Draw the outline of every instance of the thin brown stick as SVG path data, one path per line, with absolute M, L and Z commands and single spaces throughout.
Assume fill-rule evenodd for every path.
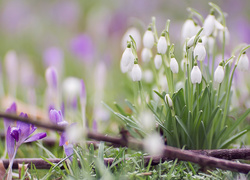
M 204 167 L 208 166 L 218 168 L 225 170 L 229 170 L 244 173 L 248 173 L 250 170 L 250 166 L 249 164 L 245 164 L 233 162 L 212 157 L 208 157 L 204 155 L 196 154 L 196 153 L 185 150 L 180 150 L 180 149 L 169 146 L 165 146 L 163 152 L 163 157 L 172 160 L 177 159 L 183 161 L 188 161 L 199 164 L 200 166 Z M 90 131 L 86 132 L 86 137 L 95 140 L 109 142 L 123 147 L 127 147 L 138 148 L 138 149 L 143 150 L 143 143 L 134 139 L 129 139 L 129 140 L 124 136 L 120 138 L 108 136 L 106 136 L 102 134 L 94 133 Z M 59 131 L 63 131 L 66 129 L 65 128 L 58 126 L 46 123 L 42 121 L 34 121 L 33 119 L 27 118 L 21 118 L 17 116 L 3 113 L 0 113 L 0 117 L 2 117 L 10 119 L 18 120 L 29 123 L 45 128 L 53 129 Z

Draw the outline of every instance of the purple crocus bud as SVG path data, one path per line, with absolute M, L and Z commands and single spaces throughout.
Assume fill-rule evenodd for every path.
M 78 57 L 81 60 L 86 61 L 84 62 L 92 61 L 94 54 L 94 46 L 92 40 L 90 36 L 86 34 L 82 34 L 72 39 L 72 40 L 70 45 L 72 53 Z
M 6 110 L 6 113 L 15 114 L 16 114 L 17 110 L 17 107 L 15 102 L 13 102 L 10 107 Z M 11 121 L 6 118 L 4 118 L 4 127 L 7 132 L 8 127 L 11 126 L 12 122 L 13 121 Z
M 7 130 L 6 139 L 7 150 L 9 158 L 10 159 L 12 159 L 14 155 L 15 145 L 15 140 L 11 134 L 11 129 L 13 129 L 9 126 Z
M 50 109 L 49 116 L 49 117 L 52 123 L 57 124 L 62 121 L 63 121 L 63 118 L 61 113 L 59 113 L 61 112 L 54 109 L 52 109 L 51 111 Z
M 86 90 L 84 81 L 81 79 L 80 82 L 81 86 L 80 97 L 82 100 L 86 100 Z
M 67 143 L 63 145 L 66 156 L 69 157 L 69 159 L 72 161 L 72 158 L 73 157 L 71 155 L 74 153 L 73 146 L 72 144 Z M 68 156 L 71 156 L 71 157 L 70 157 Z
M 47 68 L 45 76 L 46 76 L 46 80 L 48 84 L 49 87 L 53 89 L 57 89 L 58 78 L 57 71 L 54 67 L 50 66 L 52 67 Z

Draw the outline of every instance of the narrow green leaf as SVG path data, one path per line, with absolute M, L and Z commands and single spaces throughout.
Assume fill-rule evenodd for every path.
M 189 133 L 188 132 L 186 127 L 179 118 L 178 116 L 175 116 L 175 118 L 182 128 L 188 137 L 188 138 L 193 145 L 193 142 L 191 138 Z
M 248 132 L 248 130 L 244 130 L 240 132 L 228 139 L 221 144 L 219 148 L 221 149 L 225 148 L 235 140 L 237 139 Z

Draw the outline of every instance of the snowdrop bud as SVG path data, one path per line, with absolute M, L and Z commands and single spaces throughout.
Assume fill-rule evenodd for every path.
M 208 36 L 212 34 L 214 30 L 215 26 L 215 20 L 216 20 L 214 15 L 213 14 L 209 14 L 206 18 L 203 25 L 204 30 L 203 30 L 205 35 Z
M 196 34 L 196 27 L 194 21 L 190 19 L 187 19 L 184 23 L 182 27 L 182 37 L 185 41 L 186 38 L 190 38 Z
M 215 82 L 220 83 L 223 81 L 224 77 L 224 70 L 223 66 L 219 65 L 216 69 L 214 73 L 214 80 Z
M 180 81 L 176 83 L 175 87 L 176 91 L 178 91 L 182 88 L 184 88 L 184 83 L 181 81 Z
M 133 68 L 131 74 L 132 72 L 132 77 L 133 81 L 141 81 L 142 76 L 142 72 L 140 66 L 138 64 L 134 64 Z
M 191 82 L 194 84 L 198 83 L 199 84 L 200 84 L 202 79 L 202 75 L 200 70 L 198 66 L 196 64 L 191 71 Z
M 152 56 L 151 50 L 147 48 L 143 48 L 142 52 L 141 53 L 141 57 L 143 62 L 149 62 L 151 60 Z
M 63 82 L 62 88 L 63 88 L 64 95 L 71 101 L 75 98 L 80 95 L 82 88 L 82 86 L 81 81 L 77 78 L 73 77 L 70 77 L 66 78 Z
M 208 47 L 209 53 L 211 56 L 213 53 L 215 42 L 215 38 L 211 36 L 209 36 L 207 40 Z
M 152 71 L 150 70 L 145 70 L 143 73 L 143 77 L 145 81 L 145 82 L 150 83 L 153 81 L 153 76 L 154 78 Z
M 49 88 L 56 89 L 57 87 L 58 76 L 57 75 L 57 71 L 54 67 L 50 67 L 48 68 L 47 69 L 45 75 L 47 83 Z
M 135 41 L 136 43 L 137 48 L 140 49 L 141 45 L 141 37 L 140 33 L 137 28 L 131 27 L 133 28 L 129 28 L 124 35 L 121 42 L 122 42 L 122 49 L 125 49 L 127 45 L 127 41 L 130 41 L 131 40 L 129 36 L 131 35 Z
M 149 153 L 150 155 L 155 156 L 161 156 L 163 152 L 164 148 L 164 142 L 162 138 L 159 134 L 155 133 L 148 135 L 143 141 L 143 143 L 145 151 Z
M 249 60 L 246 54 L 246 52 L 244 52 L 241 56 L 238 62 L 237 67 L 240 71 L 247 71 L 249 67 Z
M 221 30 L 225 29 L 224 28 L 224 27 L 219 21 L 215 19 L 215 25 L 216 29 Z
M 196 45 L 194 49 L 194 57 L 195 59 L 197 55 L 198 56 L 197 59 L 197 60 L 202 61 L 205 59 L 206 54 L 206 50 L 203 43 L 199 41 Z
M 144 34 L 143 39 L 143 43 L 144 47 L 151 49 L 153 47 L 154 43 L 154 35 L 152 31 L 150 30 L 152 29 L 148 29 Z
M 130 44 L 125 50 L 122 55 L 121 61 L 120 65 L 122 73 L 124 73 L 132 70 L 134 63 L 135 56 L 134 56 L 131 47 L 130 49 Z
M 173 73 L 178 73 L 179 69 L 178 63 L 177 62 L 175 58 L 173 57 L 175 56 L 172 56 L 170 62 L 170 68 Z
M 227 27 L 226 26 L 224 30 L 225 32 L 225 43 L 228 44 L 230 40 L 230 35 L 229 31 Z M 223 30 L 219 31 L 219 34 L 218 34 L 220 42 L 223 43 Z
M 154 63 L 157 70 L 158 69 L 161 67 L 162 63 L 162 56 L 160 54 L 156 54 L 154 59 Z
M 159 39 L 158 41 L 157 48 L 158 53 L 163 54 L 165 54 L 167 50 L 167 45 L 168 47 L 166 39 L 164 35 L 164 33 Z
M 167 103 L 169 107 L 172 107 L 173 105 L 172 99 L 171 99 L 169 94 L 167 94 L 165 95 L 165 99 L 166 105 Z

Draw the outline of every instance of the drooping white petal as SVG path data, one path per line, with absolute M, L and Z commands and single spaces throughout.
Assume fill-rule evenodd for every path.
M 154 60 L 154 62 L 156 69 L 159 69 L 162 64 L 162 58 L 160 54 L 156 54 Z
M 215 28 L 219 30 L 223 30 L 224 28 L 224 27 L 219 21 L 215 19 Z
M 200 84 L 202 79 L 202 75 L 200 70 L 198 66 L 196 64 L 196 67 L 195 65 L 191 71 L 191 82 L 194 84 L 198 83 L 199 84 Z
M 122 55 L 120 67 L 121 67 L 121 71 L 124 73 L 129 71 L 132 70 L 134 63 L 135 56 L 133 55 L 132 50 L 131 48 L 126 48 Z
M 190 19 L 187 19 L 184 23 L 182 27 L 182 37 L 184 41 L 186 38 L 190 38 L 196 34 L 197 32 L 197 27 L 195 25 L 194 21 Z
M 203 25 L 204 30 L 203 31 L 206 36 L 208 36 L 212 34 L 214 30 L 215 26 L 215 20 L 216 20 L 214 15 L 209 14 L 206 18 Z
M 143 39 L 143 43 L 144 47 L 151 49 L 153 47 L 154 43 L 154 35 L 152 31 L 151 30 L 147 30 L 144 34 Z
M 189 47 L 193 46 L 195 37 L 196 36 L 192 36 L 187 42 L 187 47 Z
M 248 56 L 244 53 L 243 53 L 240 58 L 238 62 L 237 67 L 240 71 L 247 71 L 249 67 L 249 61 Z
M 131 76 L 132 74 L 132 80 L 135 81 L 141 81 L 142 76 L 142 72 L 140 66 L 138 64 L 134 64 L 133 68 L 131 74 L 132 72 Z
M 214 73 L 214 81 L 218 83 L 221 83 L 223 81 L 224 77 L 224 68 L 223 67 L 219 65 L 216 69 Z
M 206 55 L 206 50 L 203 43 L 197 43 L 197 44 L 194 49 L 194 59 L 197 55 L 198 56 L 197 60 L 202 61 L 205 59 Z
M 163 152 L 164 147 L 164 143 L 162 138 L 158 133 L 154 133 L 149 135 L 143 140 L 143 144 L 145 151 L 149 153 L 150 155 L 154 156 L 158 155 L 156 156 L 161 156 Z
M 228 28 L 227 27 L 224 29 L 225 33 L 225 43 L 228 44 L 230 40 L 230 34 Z M 223 30 L 220 30 L 218 34 L 219 39 L 222 44 L 223 42 Z
M 179 66 L 175 58 L 171 58 L 170 63 L 170 68 L 173 73 L 178 73 L 179 69 Z
M 146 48 L 143 48 L 142 52 L 141 53 L 141 57 L 143 62 L 149 62 L 150 61 L 152 57 L 152 53 L 150 49 Z
M 169 107 L 172 107 L 173 105 L 172 99 L 171 99 L 169 94 L 166 94 L 164 100 L 165 98 L 166 105 L 167 103 Z
M 132 36 L 136 43 L 137 49 L 140 49 L 141 45 L 141 36 L 139 30 L 134 27 L 132 27 L 128 29 L 123 36 L 121 43 L 122 41 L 122 49 L 125 49 L 127 45 L 127 41 L 131 41 L 131 40 L 129 36 L 130 35 Z
M 165 54 L 167 50 L 167 45 L 168 47 L 166 39 L 164 36 L 161 36 L 158 41 L 157 48 L 158 53 L 163 54 Z

